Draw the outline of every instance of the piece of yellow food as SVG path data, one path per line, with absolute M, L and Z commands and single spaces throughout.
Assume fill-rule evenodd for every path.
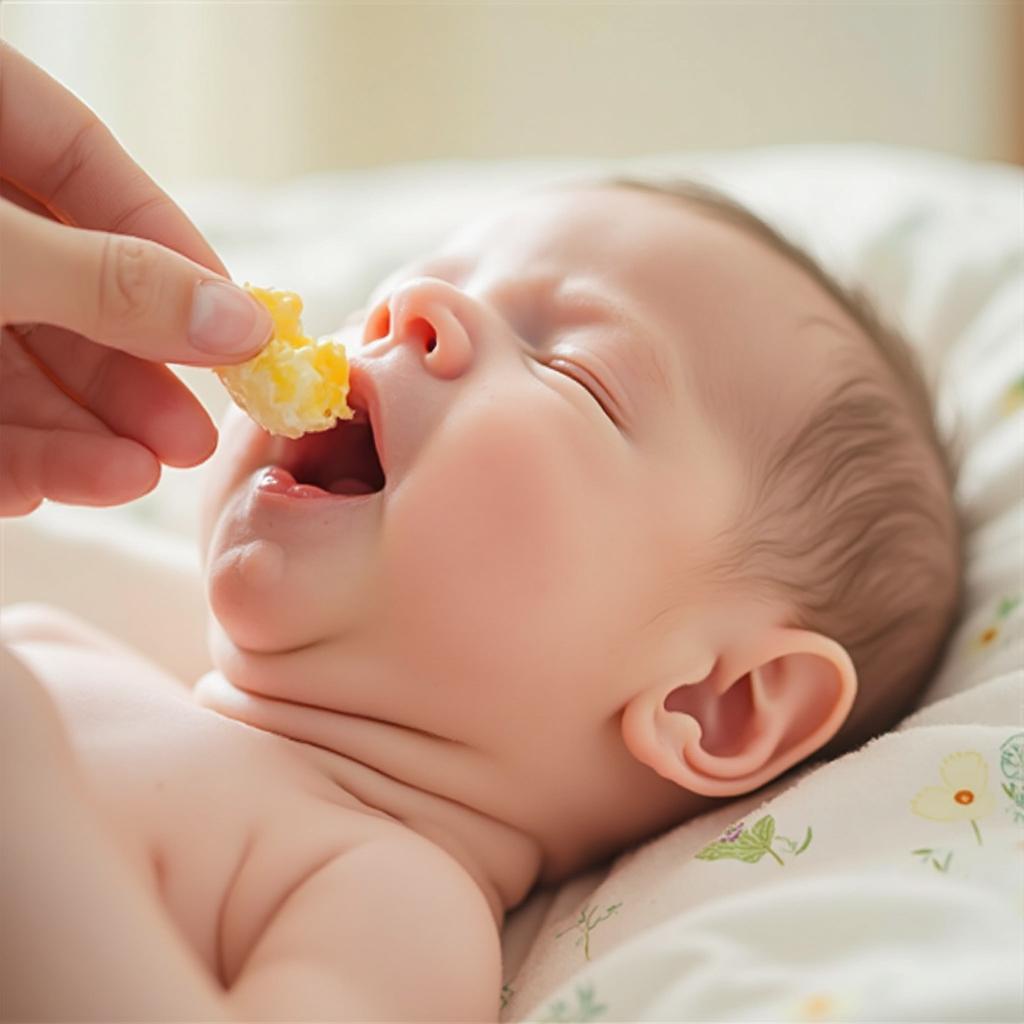
M 354 412 L 345 401 L 349 391 L 349 367 L 344 346 L 332 338 L 314 340 L 304 335 L 301 321 L 302 299 L 294 292 L 257 288 L 246 283 L 244 288 L 268 309 L 274 321 L 274 332 L 271 341 L 258 355 L 244 363 L 213 368 L 236 403 L 269 433 L 296 439 L 306 433 L 323 431 L 332 428 L 338 419 L 352 419 Z

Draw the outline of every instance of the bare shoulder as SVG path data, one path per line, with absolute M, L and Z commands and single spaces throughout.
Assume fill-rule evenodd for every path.
M 26 644 L 37 649 L 36 659 L 42 658 L 41 652 L 51 651 L 43 660 L 50 662 L 59 651 L 89 653 L 91 660 L 103 659 L 105 671 L 128 672 L 137 677 L 150 677 L 161 685 L 172 685 L 176 690 L 189 689 L 189 684 L 173 675 L 142 652 L 116 637 L 66 610 L 46 602 L 20 602 L 0 607 L 0 644 L 17 648 Z
M 342 1020 L 365 1019 L 496 1020 L 501 980 L 500 936 L 487 900 L 477 884 L 456 860 L 433 843 L 412 832 L 395 830 L 361 843 L 315 866 L 291 891 L 267 925 L 230 989 L 231 1006 L 243 1016 L 252 1019 L 308 1018 Z
M 34 642 L 55 642 L 111 650 L 123 650 L 127 647 L 114 637 L 64 609 L 46 602 L 23 602 L 0 607 L 0 638 L 5 643 L 12 644 Z

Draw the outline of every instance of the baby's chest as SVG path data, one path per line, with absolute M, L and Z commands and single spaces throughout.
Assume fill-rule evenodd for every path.
M 295 744 L 222 717 L 193 703 L 188 692 L 142 662 L 117 658 L 109 653 L 56 645 L 34 645 L 20 650 L 58 705 L 82 771 L 109 824 L 185 938 L 216 977 L 229 982 L 253 946 L 269 916 L 297 880 L 328 855 L 357 842 L 376 824 L 338 800 L 329 783 L 295 752 Z

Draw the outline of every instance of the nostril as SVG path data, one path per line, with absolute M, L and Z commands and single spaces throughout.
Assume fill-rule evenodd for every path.
M 436 334 L 432 324 L 424 318 L 414 318 L 407 323 L 403 332 L 403 340 L 406 339 L 424 344 L 428 353 L 432 352 L 436 346 Z
M 401 325 L 400 338 L 397 340 L 417 342 L 424 345 L 428 354 L 436 348 L 436 333 L 432 324 L 424 317 L 415 317 Z M 392 323 L 388 302 L 380 304 L 372 311 L 365 324 L 363 335 L 363 344 L 366 345 L 390 336 Z

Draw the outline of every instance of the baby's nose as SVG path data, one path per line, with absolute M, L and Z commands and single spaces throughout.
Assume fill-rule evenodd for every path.
M 416 278 L 401 285 L 371 311 L 363 331 L 363 345 L 371 355 L 376 345 L 385 350 L 403 344 L 411 344 L 416 351 L 422 352 L 425 366 L 439 376 L 449 378 L 462 374 L 472 361 L 472 345 L 464 320 L 470 298 L 447 282 L 426 278 Z

